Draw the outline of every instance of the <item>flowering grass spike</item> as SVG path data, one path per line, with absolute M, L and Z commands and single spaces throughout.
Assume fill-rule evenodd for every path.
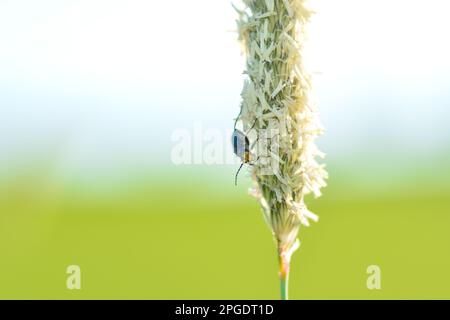
M 322 165 L 315 158 L 324 156 L 314 143 L 315 138 L 324 132 L 310 98 L 311 80 L 302 63 L 302 47 L 305 36 L 305 27 L 313 13 L 307 8 L 304 0 L 243 0 L 245 7 L 237 10 L 239 17 L 238 21 L 239 39 L 243 45 L 247 60 L 245 73 L 247 77 L 243 87 L 241 109 L 235 125 L 239 123 L 251 142 L 253 188 L 251 192 L 260 202 L 265 218 L 273 233 L 278 249 L 280 268 L 281 299 L 288 299 L 288 280 L 291 255 L 299 247 L 298 234 L 301 225 L 309 226 L 310 220 L 317 221 L 318 217 L 307 209 L 305 202 L 305 196 L 310 193 L 318 197 L 322 187 L 326 186 L 327 173 Z

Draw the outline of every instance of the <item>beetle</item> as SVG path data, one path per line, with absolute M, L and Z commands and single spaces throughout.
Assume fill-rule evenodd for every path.
M 249 164 L 251 165 L 250 161 L 251 161 L 250 143 L 249 139 L 246 134 L 239 130 L 235 128 L 232 137 L 232 142 L 234 154 L 240 158 L 242 162 L 239 168 L 236 173 L 235 178 L 235 185 L 237 185 L 237 181 L 238 175 L 240 171 L 244 164 Z M 256 119 L 254 123 L 249 131 L 256 125 Z

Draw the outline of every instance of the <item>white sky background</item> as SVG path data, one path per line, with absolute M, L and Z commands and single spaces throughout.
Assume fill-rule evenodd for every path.
M 0 0 L 0 160 L 11 161 L 26 157 L 46 148 L 56 148 L 58 153 L 58 165 L 75 171 L 168 162 L 172 143 L 170 139 L 172 130 L 180 128 L 192 130 L 194 121 L 200 121 L 205 128 L 230 129 L 238 112 L 242 84 L 243 58 L 234 32 L 236 16 L 228 0 L 183 0 L 161 1 L 135 0 L 8 0 Z M 354 152 L 367 150 L 405 153 L 448 150 L 450 139 L 449 115 L 450 85 L 449 2 L 445 0 L 317 0 L 312 2 L 318 13 L 311 24 L 308 63 L 312 72 L 321 72 L 315 76 L 317 105 L 328 133 L 320 141 L 322 148 L 333 157 L 349 157 Z

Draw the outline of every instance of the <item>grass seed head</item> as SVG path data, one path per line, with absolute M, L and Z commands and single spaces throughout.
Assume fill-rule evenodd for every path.
M 316 222 L 319 218 L 307 209 L 304 196 L 311 193 L 320 197 L 320 189 L 326 185 L 327 174 L 323 165 L 318 163 L 317 157 L 324 157 L 313 141 L 324 131 L 310 98 L 311 78 L 303 66 L 301 53 L 305 36 L 305 27 L 311 17 L 312 11 L 308 9 L 304 0 L 243 0 L 245 7 L 237 10 L 239 18 L 237 22 L 240 40 L 243 46 L 247 61 L 245 74 L 247 75 L 242 92 L 241 111 L 237 120 L 242 124 L 242 130 L 248 133 L 253 145 L 252 150 L 253 165 L 251 170 L 254 183 L 251 194 L 258 199 L 264 212 L 264 216 L 275 237 L 280 255 L 289 260 L 292 253 L 298 246 L 297 238 L 300 226 L 309 226 L 311 220 Z

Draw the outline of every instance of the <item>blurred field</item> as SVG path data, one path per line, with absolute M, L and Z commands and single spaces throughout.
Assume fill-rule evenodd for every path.
M 274 245 L 255 200 L 245 194 L 248 181 L 242 177 L 239 188 L 234 188 L 231 177 L 208 172 L 197 175 L 202 169 L 183 174 L 180 169 L 152 177 L 138 176 L 123 183 L 115 189 L 84 190 L 76 185 L 64 186 L 44 180 L 39 175 L 16 178 L 4 184 L 0 194 L 0 298 L 52 298 L 89 299 L 95 298 L 156 299 L 278 299 L 277 264 Z M 450 232 L 450 190 L 440 174 L 419 176 L 394 188 L 368 188 L 343 177 L 337 171 L 322 199 L 310 201 L 312 209 L 320 215 L 320 222 L 301 232 L 302 246 L 293 259 L 291 282 L 291 299 L 367 298 L 372 299 L 411 298 L 450 298 Z M 366 290 L 366 267 L 373 263 L 382 268 L 382 291 Z M 66 290 L 66 267 L 71 264 L 80 265 L 82 272 L 82 291 Z M 442 183 L 436 183 L 440 176 Z

